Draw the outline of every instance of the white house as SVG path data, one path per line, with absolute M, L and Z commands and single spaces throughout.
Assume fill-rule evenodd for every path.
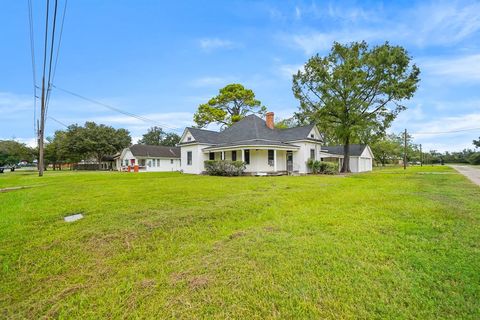
M 180 152 L 180 147 L 157 146 L 136 144 L 124 149 L 119 156 L 116 157 L 116 168 L 120 171 L 124 171 L 133 170 L 137 165 L 139 171 L 152 172 L 178 171 L 181 167 Z
M 309 158 L 320 159 L 321 144 L 320 135 L 315 125 L 311 125 L 285 129 L 274 128 L 274 115 L 272 111 L 266 114 L 266 121 L 255 115 L 250 115 L 226 129 L 219 132 L 194 128 L 186 128 L 180 140 L 182 169 L 184 173 L 200 174 L 205 171 L 204 160 L 240 160 L 246 163 L 246 173 L 255 174 L 278 174 L 290 172 L 296 172 L 302 174 L 309 172 L 306 163 Z

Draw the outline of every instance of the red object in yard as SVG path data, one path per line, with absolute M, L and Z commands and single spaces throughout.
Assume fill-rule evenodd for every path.
M 140 166 L 136 165 L 134 167 L 134 172 L 139 172 L 139 167 Z
M 129 171 L 127 172 L 131 172 L 131 167 L 129 165 L 127 170 Z

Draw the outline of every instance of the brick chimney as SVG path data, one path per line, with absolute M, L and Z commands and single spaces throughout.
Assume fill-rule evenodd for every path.
M 267 112 L 266 115 L 266 124 L 268 128 L 273 129 L 274 129 L 274 112 Z

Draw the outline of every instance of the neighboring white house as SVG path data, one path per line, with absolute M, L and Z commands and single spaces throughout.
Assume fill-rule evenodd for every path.
M 349 147 L 349 151 L 350 157 L 349 161 L 350 167 L 351 172 L 361 172 L 372 171 L 372 167 L 374 156 L 369 146 L 364 144 L 350 144 Z M 339 163 L 340 168 L 343 164 L 344 152 L 344 146 L 330 146 L 328 147 L 322 147 L 322 156 L 325 161 L 331 160 L 335 161 L 336 159 Z
M 265 174 L 295 172 L 302 174 L 309 172 L 306 163 L 309 158 L 320 160 L 321 143 L 320 134 L 315 125 L 311 125 L 285 129 L 274 128 L 274 114 L 270 111 L 266 117 L 266 121 L 255 115 L 250 115 L 226 129 L 219 132 L 194 128 L 186 128 L 180 140 L 182 169 L 184 173 L 200 174 L 205 171 L 204 160 L 240 160 L 246 163 L 246 173 L 257 174 Z
M 167 171 L 177 171 L 181 169 L 180 151 L 180 147 L 157 146 L 136 144 L 124 149 L 119 156 L 116 157 L 116 168 L 120 171 L 127 171 L 129 167 L 133 171 L 136 165 L 140 171 L 154 172 Z

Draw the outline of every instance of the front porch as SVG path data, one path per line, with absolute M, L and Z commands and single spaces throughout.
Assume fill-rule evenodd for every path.
M 293 172 L 299 171 L 299 167 L 294 160 L 296 158 L 297 149 L 276 148 L 255 146 L 257 147 L 245 148 L 233 148 L 217 150 L 204 150 L 207 160 L 223 160 L 242 161 L 246 163 L 245 174 L 250 175 L 266 176 L 267 175 L 286 175 Z

